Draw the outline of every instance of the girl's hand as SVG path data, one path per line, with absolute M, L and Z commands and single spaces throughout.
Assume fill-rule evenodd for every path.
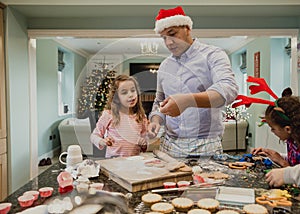
M 258 155 L 256 154 L 264 156 L 271 158 L 275 157 L 273 156 L 278 156 L 278 154 L 281 158 L 280 154 L 273 150 L 260 147 L 253 149 L 252 154 L 254 155 Z
M 279 169 L 274 169 L 267 173 L 266 176 L 266 180 L 269 184 L 271 186 L 278 187 L 284 184 L 284 168 L 277 168 Z
M 290 166 L 289 165 L 289 163 L 277 152 L 273 150 L 269 149 L 264 149 L 264 152 L 266 155 L 268 157 L 274 162 L 278 164 L 282 167 Z
M 290 166 L 289 165 L 289 163 L 277 152 L 271 149 L 268 149 L 260 147 L 255 149 L 252 152 L 253 155 L 257 155 L 256 154 L 268 157 L 269 158 L 274 162 L 278 164 L 282 167 Z
M 114 142 L 115 141 L 111 138 L 110 137 L 106 137 L 104 140 L 107 146 L 112 146 L 112 145 Z
M 266 156 L 266 154 L 264 152 L 264 148 L 260 147 L 256 148 L 254 148 L 251 153 L 254 155 L 257 155 L 258 154 Z
M 145 152 L 147 149 L 147 140 L 145 138 L 139 137 L 138 141 L 137 142 L 137 143 L 140 147 L 142 152 Z

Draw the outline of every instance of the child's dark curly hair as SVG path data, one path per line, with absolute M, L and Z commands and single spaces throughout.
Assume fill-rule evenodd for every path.
M 291 138 L 297 142 L 300 146 L 300 102 L 299 97 L 298 97 L 290 95 L 278 99 L 277 102 L 277 107 L 279 107 L 284 111 L 284 115 L 285 115 L 289 118 L 285 118 L 282 114 L 280 114 L 281 111 L 276 110 L 276 106 L 268 106 L 268 107 L 265 112 L 265 117 L 269 120 L 283 128 L 283 127 L 288 126 L 292 127 L 291 128 Z

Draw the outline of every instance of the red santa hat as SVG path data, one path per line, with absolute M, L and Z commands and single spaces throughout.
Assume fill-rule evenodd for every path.
M 178 6 L 178 7 L 165 10 L 166 9 L 161 9 L 158 14 L 156 18 L 155 27 L 155 32 L 159 34 L 160 33 L 165 29 L 169 27 L 176 26 L 188 26 L 191 30 L 192 28 L 193 22 L 189 16 L 186 16 L 181 6 Z

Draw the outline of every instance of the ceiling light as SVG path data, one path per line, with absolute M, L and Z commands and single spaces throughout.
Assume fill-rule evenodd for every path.
M 158 46 L 159 46 L 157 42 L 141 42 L 140 45 L 141 49 L 141 53 L 144 55 L 156 55 L 158 52 Z

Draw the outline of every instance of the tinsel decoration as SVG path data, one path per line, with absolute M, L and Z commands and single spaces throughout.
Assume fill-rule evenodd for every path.
M 94 69 L 85 79 L 80 89 L 81 95 L 78 100 L 78 114 L 81 115 L 86 114 L 84 113 L 88 111 L 93 111 L 102 112 L 106 104 L 111 84 L 115 75 L 115 71 L 113 71 L 105 69 Z
M 247 108 L 245 106 L 241 106 L 234 108 L 233 109 L 231 105 L 229 105 L 225 107 L 224 117 L 225 121 L 227 120 L 231 120 L 244 121 L 248 120 L 251 115 L 251 114 L 247 112 Z

